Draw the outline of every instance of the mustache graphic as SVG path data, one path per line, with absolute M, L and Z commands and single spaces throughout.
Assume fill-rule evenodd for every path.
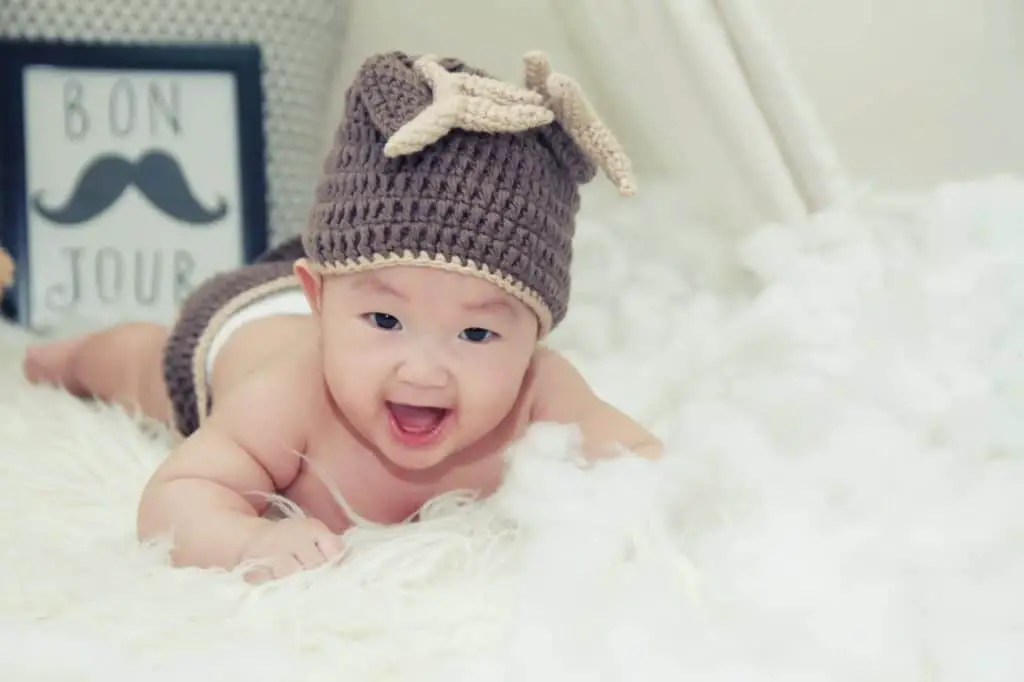
M 205 225 L 218 221 L 227 214 L 226 200 L 219 197 L 214 209 L 207 209 L 195 197 L 177 160 L 168 153 L 155 150 L 146 153 L 136 163 L 116 155 L 102 155 L 93 160 L 80 174 L 71 195 L 62 206 L 50 208 L 43 204 L 42 192 L 37 192 L 32 199 L 33 208 L 46 218 L 60 225 L 76 225 L 86 222 L 108 210 L 130 186 L 134 186 L 160 211 L 178 220 L 195 225 Z

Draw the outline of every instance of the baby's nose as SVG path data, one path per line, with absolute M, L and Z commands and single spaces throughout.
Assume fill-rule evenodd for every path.
M 398 378 L 403 382 L 421 388 L 443 388 L 447 386 L 449 381 L 449 373 L 443 364 L 428 357 L 410 357 L 399 367 Z

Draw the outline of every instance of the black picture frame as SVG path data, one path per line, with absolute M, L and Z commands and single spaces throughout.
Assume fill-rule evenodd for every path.
M 243 262 L 250 262 L 264 252 L 268 244 L 267 169 L 262 54 L 259 45 L 246 43 L 222 44 L 158 44 L 100 43 L 14 39 L 0 39 L 0 242 L 18 265 L 12 285 L 4 294 L 1 307 L 4 317 L 24 325 L 30 307 L 29 274 L 24 264 L 28 261 L 29 243 L 26 143 L 23 90 L 25 68 L 39 66 L 125 71 L 216 72 L 231 74 L 235 85 L 240 178 L 242 198 L 240 206 Z

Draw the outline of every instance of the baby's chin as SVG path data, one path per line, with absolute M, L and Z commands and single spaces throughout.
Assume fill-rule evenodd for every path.
M 428 473 L 432 470 L 439 469 L 454 455 L 448 448 L 437 448 L 430 451 L 411 451 L 392 447 L 380 448 L 381 455 L 393 466 L 407 472 Z

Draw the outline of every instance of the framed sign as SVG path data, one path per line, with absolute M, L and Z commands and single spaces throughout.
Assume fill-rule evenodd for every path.
M 267 246 L 266 189 L 260 50 L 251 45 L 109 45 L 0 41 L 0 243 L 17 263 L 15 282 L 3 300 L 4 315 L 34 329 L 48 328 L 70 318 L 100 325 L 126 320 L 170 322 L 183 298 L 206 277 L 252 260 Z

